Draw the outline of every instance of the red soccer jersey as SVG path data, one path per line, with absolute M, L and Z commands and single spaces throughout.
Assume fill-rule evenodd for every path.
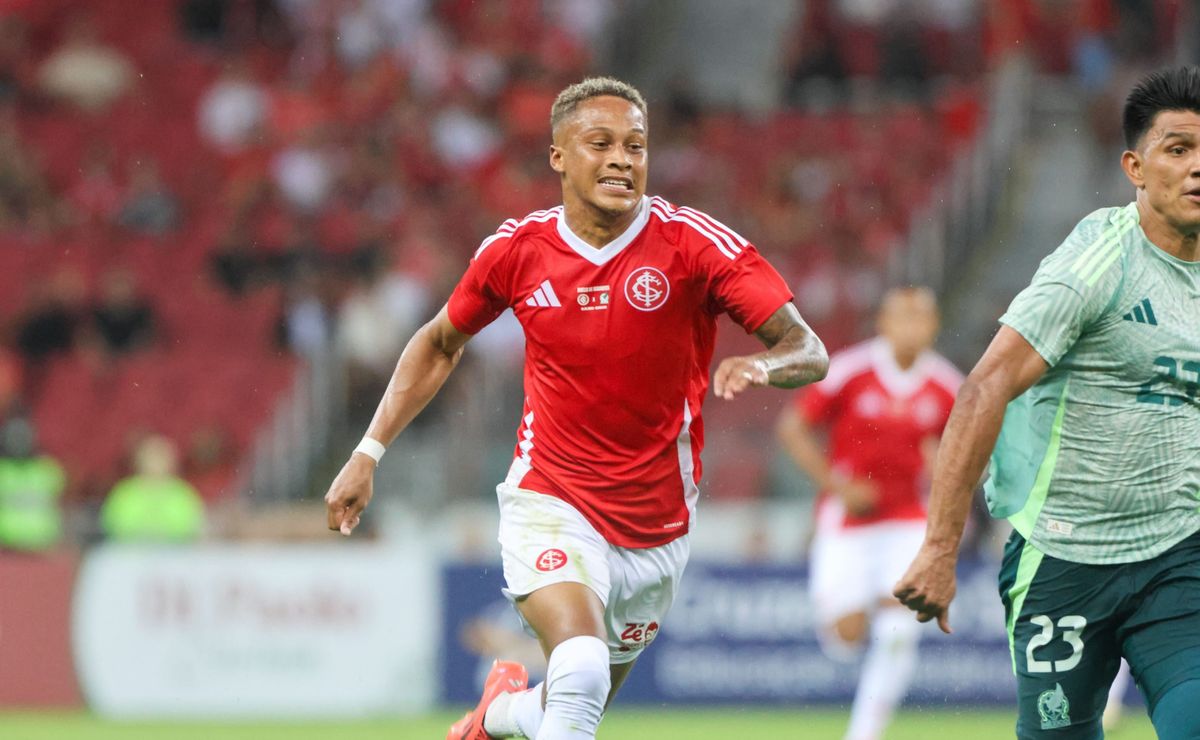
M 473 335 L 510 307 L 525 330 L 524 408 L 508 482 L 529 490 L 556 496 L 573 505 L 611 544 L 639 548 L 662 545 L 687 532 L 697 498 L 703 430 L 700 411 L 707 388 L 718 314 L 725 312 L 749 332 L 756 329 L 793 296 L 783 280 L 747 241 L 704 213 L 645 196 L 629 229 L 601 249 L 589 245 L 568 229 L 561 206 L 507 222 L 482 243 L 448 302 L 449 319 L 462 332 Z
M 868 479 L 877 486 L 880 496 L 878 506 L 866 516 L 856 517 L 846 514 L 842 523 L 847 527 L 892 520 L 925 519 L 925 510 L 919 484 L 925 467 L 920 444 L 925 438 L 942 434 L 963 375 L 948 361 L 932 351 L 922 354 L 911 368 L 903 371 L 896 363 L 890 347 L 883 338 L 875 338 L 833 355 L 827 378 L 796 395 L 799 413 L 810 423 L 829 426 L 831 464 L 834 470 L 849 477 Z

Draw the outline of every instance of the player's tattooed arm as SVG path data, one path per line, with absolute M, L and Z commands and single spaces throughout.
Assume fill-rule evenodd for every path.
M 715 395 L 726 400 L 731 400 L 750 387 L 770 385 L 778 387 L 790 388 L 821 380 L 828 370 L 828 358 L 824 345 L 806 324 L 793 304 L 789 302 L 783 305 L 754 332 L 766 346 L 767 350 L 758 354 L 730 357 L 722 360 L 714 374 L 712 387 Z
M 828 354 L 821 340 L 804 321 L 795 305 L 788 301 L 783 305 L 756 330 L 755 334 L 769 349 L 752 357 L 757 366 L 765 371 L 768 383 L 772 386 L 790 388 L 814 382 L 824 378 L 828 370 Z

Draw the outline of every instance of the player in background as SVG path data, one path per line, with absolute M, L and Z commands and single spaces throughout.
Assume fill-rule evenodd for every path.
M 1128 662 L 1122 659 L 1120 667 L 1116 676 L 1113 681 L 1108 693 L 1107 702 L 1102 715 L 1102 727 L 1106 732 L 1114 730 L 1121 721 L 1124 711 L 1124 697 L 1132 678 Z
M 905 695 L 916 666 L 919 626 L 891 593 L 892 587 L 920 546 L 926 528 L 922 486 L 962 377 L 953 365 L 931 349 L 940 326 L 936 298 L 928 288 L 910 287 L 887 291 L 877 318 L 878 336 L 832 355 L 828 377 L 796 395 L 796 403 L 781 415 L 776 433 L 789 456 L 820 490 L 810 561 L 810 586 L 822 644 L 835 659 L 867 650 L 846 736 L 848 740 L 881 738 L 893 712 Z M 819 441 L 816 428 L 828 429 L 828 451 Z
M 1001 319 L 1000 329 L 960 390 L 943 438 L 932 484 L 929 525 L 922 548 L 894 591 L 924 622 L 933 619 L 947 632 L 959 544 L 974 487 L 991 454 L 991 476 L 985 489 L 992 514 L 1008 518 L 1015 530 L 1006 547 L 1000 577 L 1018 691 L 1017 735 L 1022 738 L 1099 738 L 1107 693 L 1123 656 L 1128 661 L 1159 738 L 1200 738 L 1200 349 L 1200 67 L 1183 67 L 1150 74 L 1135 86 L 1124 104 L 1122 169 L 1136 192 L 1132 204 L 1093 211 L 1042 263 L 1029 286 L 1019 293 Z
M 784 281 L 745 239 L 704 213 L 646 195 L 648 127 L 645 102 L 633 87 L 610 78 L 592 78 L 562 90 L 552 107 L 549 164 L 561 181 L 563 205 L 507 221 L 481 244 L 444 308 L 409 341 L 363 440 L 326 494 L 329 527 L 350 535 L 372 495 L 372 476 L 380 455 L 445 382 L 471 337 L 510 307 L 526 331 L 525 402 L 509 475 L 497 488 L 501 517 L 499 538 L 508 596 L 543 647 L 548 662 L 546 683 L 527 690 L 525 669 L 516 663 L 496 663 L 477 708 L 449 730 L 453 740 L 522 736 L 539 740 L 592 739 L 608 703 L 642 650 L 654 639 L 673 599 L 689 553 L 689 538 L 698 492 L 703 426 L 700 407 L 708 389 L 717 315 L 725 312 L 768 347 L 764 352 L 722 359 L 712 377 L 713 394 L 728 401 L 755 386 L 794 387 L 821 379 L 829 363 L 822 343 L 802 321 Z

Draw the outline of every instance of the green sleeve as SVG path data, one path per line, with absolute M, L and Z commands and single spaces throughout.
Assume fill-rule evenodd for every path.
M 1100 320 L 1110 306 L 1122 276 L 1122 236 L 1131 228 L 1136 227 L 1136 221 L 1121 217 L 1122 209 L 1114 218 L 1098 223 L 1090 219 L 1083 221 L 1061 246 L 1044 259 L 1029 285 L 1016 296 L 1000 320 L 1027 340 L 1050 366 L 1057 364 L 1076 342 L 1082 332 Z

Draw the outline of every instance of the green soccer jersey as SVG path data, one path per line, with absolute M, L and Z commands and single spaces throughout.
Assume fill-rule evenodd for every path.
M 991 462 L 991 476 L 985 489 L 994 516 L 1008 517 L 1016 529 L 1039 550 L 1064 560 L 1098 565 L 1151 559 L 1200 528 L 1200 264 L 1178 260 L 1155 246 L 1144 235 L 1134 203 L 1124 207 L 1097 210 L 1080 222 L 1064 243 L 1043 261 L 1029 286 L 1018 295 L 1000 321 L 1021 334 L 1047 362 L 1049 370 L 1033 387 L 1009 404 Z

